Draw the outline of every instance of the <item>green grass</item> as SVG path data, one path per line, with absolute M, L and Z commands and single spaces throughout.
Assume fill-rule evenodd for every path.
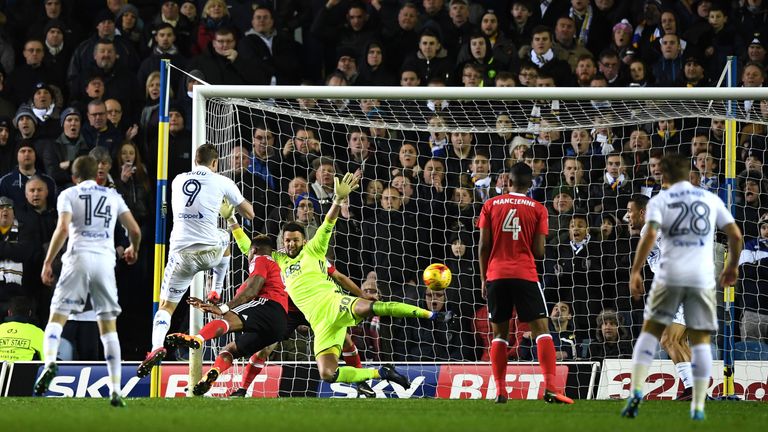
M 637 419 L 624 419 L 618 416 L 624 401 L 579 401 L 573 406 L 548 405 L 541 401 L 511 401 L 505 405 L 496 405 L 489 401 L 468 400 L 326 399 L 303 398 L 230 400 L 213 398 L 177 399 L 129 399 L 127 408 L 112 408 L 106 399 L 80 399 L 0 398 L 0 430 L 19 432 L 48 431 L 52 432 L 75 431 L 170 431 L 179 432 L 203 430 L 214 432 L 243 431 L 359 431 L 364 432 L 387 431 L 448 432 L 501 431 L 582 430 L 586 431 L 653 432 L 688 430 L 730 432 L 763 430 L 768 421 L 768 405 L 754 402 L 711 402 L 707 404 L 707 421 L 693 423 L 688 417 L 688 403 L 668 401 L 647 401 L 641 406 L 640 415 Z

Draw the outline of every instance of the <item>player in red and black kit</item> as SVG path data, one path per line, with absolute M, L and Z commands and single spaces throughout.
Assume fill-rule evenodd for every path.
M 288 295 L 281 277 L 280 268 L 271 256 L 272 248 L 270 238 L 261 234 L 252 240 L 252 255 L 249 265 L 250 276 L 237 290 L 234 299 L 223 305 L 214 305 L 193 297 L 187 299 L 190 305 L 203 311 L 223 317 L 206 324 L 196 336 L 179 333 L 170 334 L 166 337 L 165 344 L 171 347 L 187 347 L 197 349 L 201 348 L 204 341 L 216 338 L 230 332 L 242 332 L 235 341 L 226 345 L 216 358 L 213 366 L 202 380 L 193 387 L 193 394 L 200 396 L 206 393 L 221 373 L 231 367 L 235 358 L 246 357 L 282 339 L 287 329 Z
M 556 355 L 554 344 L 548 329 L 548 313 L 543 292 L 538 279 L 535 258 L 542 259 L 545 253 L 545 241 L 548 230 L 548 216 L 546 208 L 540 203 L 525 195 L 532 183 L 532 169 L 524 163 L 516 163 L 510 170 L 511 192 L 491 199 L 484 203 L 478 223 L 480 231 L 479 251 L 482 292 L 488 303 L 488 313 L 493 335 L 490 351 L 492 370 L 497 389 L 496 403 L 506 403 L 508 398 L 506 386 L 506 376 L 509 321 L 515 307 L 521 321 L 527 322 L 536 341 L 539 361 L 545 380 L 544 400 L 549 403 L 573 403 L 573 400 L 560 393 L 555 387 Z
M 264 368 L 270 355 L 277 346 L 277 342 L 258 351 L 251 356 L 245 368 L 240 386 L 229 393 L 229 397 L 245 397 L 249 386 Z M 331 263 L 327 262 L 326 266 L 328 275 L 335 281 L 338 286 L 352 295 L 371 300 L 351 279 L 336 269 Z M 287 321 L 287 329 L 285 335 L 281 340 L 290 339 L 298 328 L 303 327 L 309 329 L 310 325 L 303 314 L 293 303 L 289 298 Z M 358 351 L 348 332 L 342 348 L 342 357 L 346 365 L 358 368 L 363 368 Z M 377 393 L 364 381 L 352 385 L 358 390 L 358 397 L 375 398 Z

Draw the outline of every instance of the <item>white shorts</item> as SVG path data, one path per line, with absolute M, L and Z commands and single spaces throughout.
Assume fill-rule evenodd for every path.
M 686 324 L 684 312 L 684 308 L 682 304 L 680 304 L 673 318 L 672 323 L 678 324 L 684 326 L 686 326 Z
M 683 323 L 690 329 L 713 331 L 717 329 L 716 314 L 716 289 L 705 289 L 689 287 L 669 286 L 654 281 L 646 305 L 644 315 L 644 320 L 652 320 L 667 325 L 673 322 L 678 313 L 682 316 L 682 308 L 684 308 L 685 314 Z
M 194 277 L 198 272 L 209 270 L 218 265 L 229 245 L 229 233 L 223 230 L 219 230 L 220 241 L 218 245 L 201 249 L 177 251 L 170 254 L 164 272 L 161 288 L 160 299 L 178 304 L 189 287 Z
M 62 259 L 62 269 L 51 300 L 51 311 L 68 316 L 72 313 L 78 313 L 82 312 L 89 294 L 92 307 L 100 320 L 113 320 L 121 313 L 121 308 L 118 303 L 118 294 L 114 270 L 115 266 L 115 257 L 98 253 L 80 252 L 76 254 L 66 253 Z

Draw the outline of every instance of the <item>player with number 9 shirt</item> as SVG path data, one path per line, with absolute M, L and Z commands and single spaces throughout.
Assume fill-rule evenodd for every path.
M 170 237 L 169 254 L 162 281 L 159 308 L 154 317 L 152 335 L 152 349 L 137 370 L 137 376 L 142 377 L 148 375 L 153 367 L 159 364 L 165 357 L 164 339 L 169 328 L 172 315 L 195 275 L 200 271 L 214 270 L 214 286 L 221 286 L 229 267 L 229 233 L 218 228 L 219 212 L 232 218 L 232 208 L 227 203 L 233 203 L 242 216 L 249 219 L 254 217 L 253 207 L 243 196 L 232 180 L 217 173 L 219 153 L 212 144 L 204 144 L 196 149 L 195 160 L 196 165 L 192 171 L 178 175 L 173 179 L 171 189 L 171 204 L 173 212 L 173 227 Z
M 545 241 L 548 230 L 548 216 L 546 208 L 540 203 L 525 195 L 532 183 L 532 169 L 524 163 L 516 163 L 510 170 L 511 192 L 487 200 L 482 208 L 478 224 L 480 231 L 479 251 L 482 292 L 488 303 L 488 314 L 493 334 L 490 352 L 492 371 L 497 390 L 496 403 L 506 403 L 508 396 L 506 385 L 506 376 L 509 321 L 515 307 L 521 321 L 529 323 L 532 335 L 537 344 L 537 354 L 544 378 L 545 389 L 544 400 L 549 403 L 574 403 L 571 399 L 560 393 L 555 385 L 556 355 L 554 344 L 548 329 L 548 313 L 544 295 L 538 280 L 535 258 L 543 258 Z

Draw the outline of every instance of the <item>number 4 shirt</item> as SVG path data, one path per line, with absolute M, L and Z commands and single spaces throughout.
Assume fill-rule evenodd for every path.
M 662 251 L 658 270 L 655 274 L 655 281 L 670 285 L 700 288 L 713 288 L 715 283 L 713 249 L 715 230 L 735 222 L 723 203 L 715 194 L 694 186 L 686 181 L 676 183 L 649 200 L 646 212 L 646 223 L 657 223 L 662 233 L 660 246 Z
M 507 278 L 538 282 L 538 275 L 532 251 L 534 235 L 538 234 L 547 235 L 548 231 L 548 216 L 546 208 L 540 203 L 522 194 L 510 193 L 492 198 L 484 203 L 478 223 L 479 228 L 491 230 L 492 246 L 486 276 L 486 280 L 490 281 Z
M 219 245 L 218 222 L 219 210 L 224 197 L 231 203 L 236 206 L 242 203 L 245 199 L 233 181 L 223 176 L 213 172 L 209 168 L 202 166 L 196 166 L 193 171 L 180 174 L 173 179 L 171 187 L 171 204 L 173 212 L 173 227 L 170 237 L 170 253 L 189 248 L 202 249 Z

